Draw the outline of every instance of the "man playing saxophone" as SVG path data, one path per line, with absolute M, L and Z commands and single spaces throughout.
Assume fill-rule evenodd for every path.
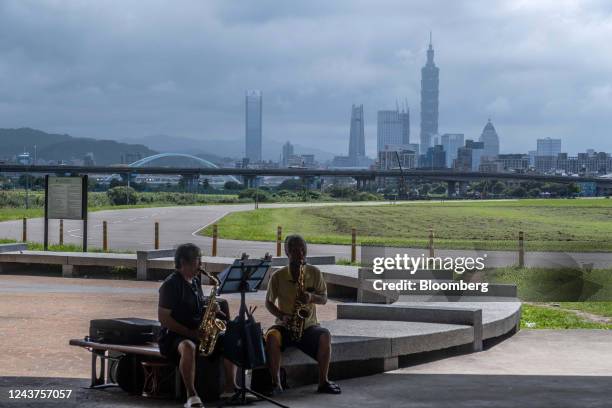
M 200 325 L 205 310 L 213 310 L 225 319 L 229 319 L 229 308 L 227 302 L 217 299 L 221 307 L 216 304 L 212 305 L 213 309 L 209 309 L 206 304 L 201 285 L 201 253 L 199 247 L 193 244 L 182 244 L 175 251 L 175 265 L 176 271 L 166 278 L 159 290 L 158 318 L 162 327 L 159 340 L 160 353 L 172 362 L 178 366 L 186 389 L 187 397 L 186 407 L 204 407 L 195 388 L 196 358 L 200 353 L 199 340 L 202 336 Z M 224 362 L 225 372 L 225 383 L 222 397 L 233 396 L 236 387 L 235 380 L 236 368 L 227 358 Z M 212 356 L 217 353 L 221 341 L 217 341 L 217 347 L 211 351 Z
M 276 317 L 276 323 L 266 332 L 266 349 L 273 386 L 273 395 L 282 392 L 280 377 L 281 352 L 288 347 L 295 346 L 318 362 L 319 370 L 319 385 L 317 391 L 323 393 L 339 394 L 341 391 L 339 386 L 329 380 L 328 375 L 331 352 L 331 336 L 329 331 L 318 324 L 315 304 L 324 305 L 327 301 L 327 291 L 325 282 L 319 269 L 305 263 L 307 250 L 306 241 L 300 235 L 288 235 L 285 241 L 285 252 L 289 260 L 289 265 L 276 271 L 271 277 L 267 288 L 266 307 L 269 312 Z

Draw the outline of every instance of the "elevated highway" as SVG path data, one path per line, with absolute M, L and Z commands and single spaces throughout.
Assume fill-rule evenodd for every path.
M 371 180 L 381 177 L 386 178 L 394 178 L 401 177 L 414 180 L 436 180 L 450 182 L 465 182 L 487 180 L 501 180 L 532 181 L 562 183 L 576 183 L 580 182 L 595 183 L 600 188 L 612 188 L 612 178 L 604 177 L 580 177 L 523 173 L 471 172 L 454 171 L 449 169 L 433 170 L 415 169 L 403 170 L 386 170 L 352 169 L 348 168 L 340 169 L 273 168 L 267 169 L 201 167 L 191 168 L 178 168 L 149 166 L 133 167 L 129 165 L 115 166 L 83 166 L 61 165 L 34 165 L 0 164 L 0 173 L 82 174 L 155 174 L 191 176 L 199 175 L 203 176 L 210 175 L 240 176 L 248 180 L 261 176 L 314 177 L 351 177 L 358 181 Z

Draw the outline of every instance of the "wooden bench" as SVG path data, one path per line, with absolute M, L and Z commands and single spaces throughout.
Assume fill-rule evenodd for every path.
M 112 370 L 118 363 L 121 358 L 128 357 L 133 358 L 132 371 L 132 382 L 130 386 L 135 394 L 156 397 L 164 396 L 159 392 L 160 375 L 150 370 L 170 369 L 172 373 L 173 379 L 173 395 L 175 399 L 185 399 L 184 388 L 178 368 L 161 355 L 157 343 L 148 343 L 141 345 L 127 345 L 100 343 L 83 339 L 70 339 L 69 345 L 84 348 L 91 352 L 91 379 L 90 388 L 97 389 L 119 385 L 114 377 Z M 217 358 L 213 360 L 205 359 L 197 363 L 203 365 L 197 372 L 208 373 L 214 370 L 218 375 L 207 376 L 206 381 L 199 381 L 196 377 L 196 385 L 200 394 L 208 401 L 216 400 L 222 391 L 224 372 L 222 358 Z M 149 381 L 145 383 L 147 375 Z

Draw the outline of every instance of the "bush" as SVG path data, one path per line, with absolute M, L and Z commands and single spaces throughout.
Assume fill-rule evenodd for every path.
M 243 190 L 238 194 L 239 199 L 251 199 L 255 200 L 255 197 L 257 194 L 257 198 L 259 202 L 271 201 L 272 197 L 270 193 L 269 192 L 251 188 L 249 189 Z
M 137 197 L 136 192 L 133 188 L 124 186 L 119 186 L 109 189 L 106 193 L 111 205 L 116 205 L 137 204 Z
M 235 181 L 228 181 L 224 183 L 224 189 L 227 190 L 240 190 L 244 188 L 245 187 L 241 184 Z

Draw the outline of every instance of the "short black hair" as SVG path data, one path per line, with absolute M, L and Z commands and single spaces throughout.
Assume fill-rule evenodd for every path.
M 307 249 L 307 245 L 305 239 L 300 235 L 297 234 L 287 235 L 284 245 L 285 251 L 288 255 L 291 251 L 291 249 L 297 245 L 303 245 L 304 249 L 304 255 L 306 255 Z
M 201 252 L 200 248 L 196 245 L 192 243 L 187 243 L 177 246 L 174 257 L 175 267 L 177 269 L 181 268 L 182 262 L 191 262 L 197 258 L 201 257 Z

